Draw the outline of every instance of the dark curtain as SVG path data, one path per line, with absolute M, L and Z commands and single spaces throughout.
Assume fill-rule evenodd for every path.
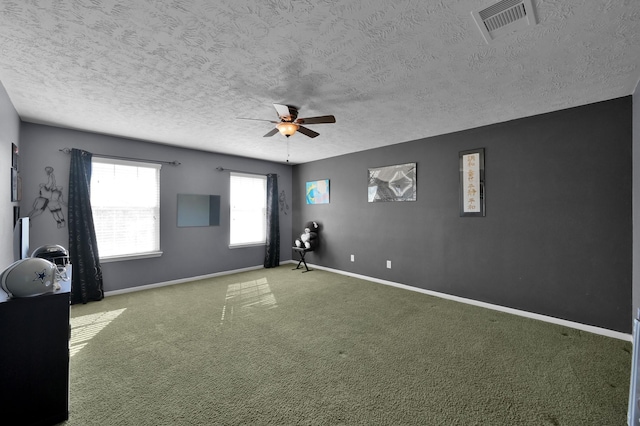
M 72 267 L 72 277 L 71 304 L 102 300 L 104 296 L 102 274 L 99 258 L 90 198 L 91 164 L 92 154 L 82 150 L 72 149 L 69 179 L 69 195 L 68 214 L 69 236 L 69 254 Z
M 266 210 L 267 219 L 266 254 L 265 252 L 264 268 L 270 268 L 279 266 L 280 244 L 279 219 L 278 184 L 276 174 L 267 174 L 267 212 Z

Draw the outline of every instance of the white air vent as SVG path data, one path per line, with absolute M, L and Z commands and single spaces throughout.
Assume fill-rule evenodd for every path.
M 503 0 L 480 11 L 473 11 L 471 13 L 487 44 L 492 40 L 504 35 L 536 24 L 537 22 L 531 0 Z

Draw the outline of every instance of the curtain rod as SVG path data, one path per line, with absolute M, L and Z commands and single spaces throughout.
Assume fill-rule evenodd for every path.
M 228 169 L 218 166 L 220 167 L 216 167 L 216 170 L 221 171 L 219 172 L 225 171 L 241 173 L 250 174 L 264 175 L 268 175 L 270 173 L 260 173 L 245 171 L 232 169 Z M 278 175 L 277 175 L 278 177 L 280 176 Z
M 176 166 L 180 165 L 181 163 L 177 161 L 170 161 L 152 160 L 135 158 L 119 156 L 108 155 L 100 154 L 92 154 L 99 157 L 114 159 L 127 160 L 134 161 L 151 163 L 164 164 Z M 58 150 L 70 155 L 71 149 L 67 147 Z

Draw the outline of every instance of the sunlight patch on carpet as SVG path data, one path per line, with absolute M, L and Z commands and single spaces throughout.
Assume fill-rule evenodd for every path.
M 126 310 L 126 308 L 93 314 L 72 318 L 70 319 L 71 327 L 70 352 L 70 356 L 73 356 L 79 352 L 87 343 L 116 318 Z
M 227 289 L 221 320 L 221 324 L 227 321 L 231 321 L 234 315 L 239 316 L 251 315 L 257 309 L 271 309 L 277 307 L 277 301 L 270 288 L 267 278 L 262 278 L 255 280 L 239 283 L 230 284 Z

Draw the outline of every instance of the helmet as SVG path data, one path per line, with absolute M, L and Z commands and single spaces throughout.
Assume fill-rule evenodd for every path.
M 69 256 L 68 252 L 65 248 L 60 245 L 44 245 L 35 249 L 30 257 L 37 258 L 42 258 L 51 261 L 59 267 L 65 267 L 69 262 Z
M 58 270 L 55 264 L 47 260 L 39 258 L 25 258 L 15 262 L 5 269 L 0 275 L 0 286 L 11 298 L 31 297 L 53 292 L 59 289 L 58 278 Z

